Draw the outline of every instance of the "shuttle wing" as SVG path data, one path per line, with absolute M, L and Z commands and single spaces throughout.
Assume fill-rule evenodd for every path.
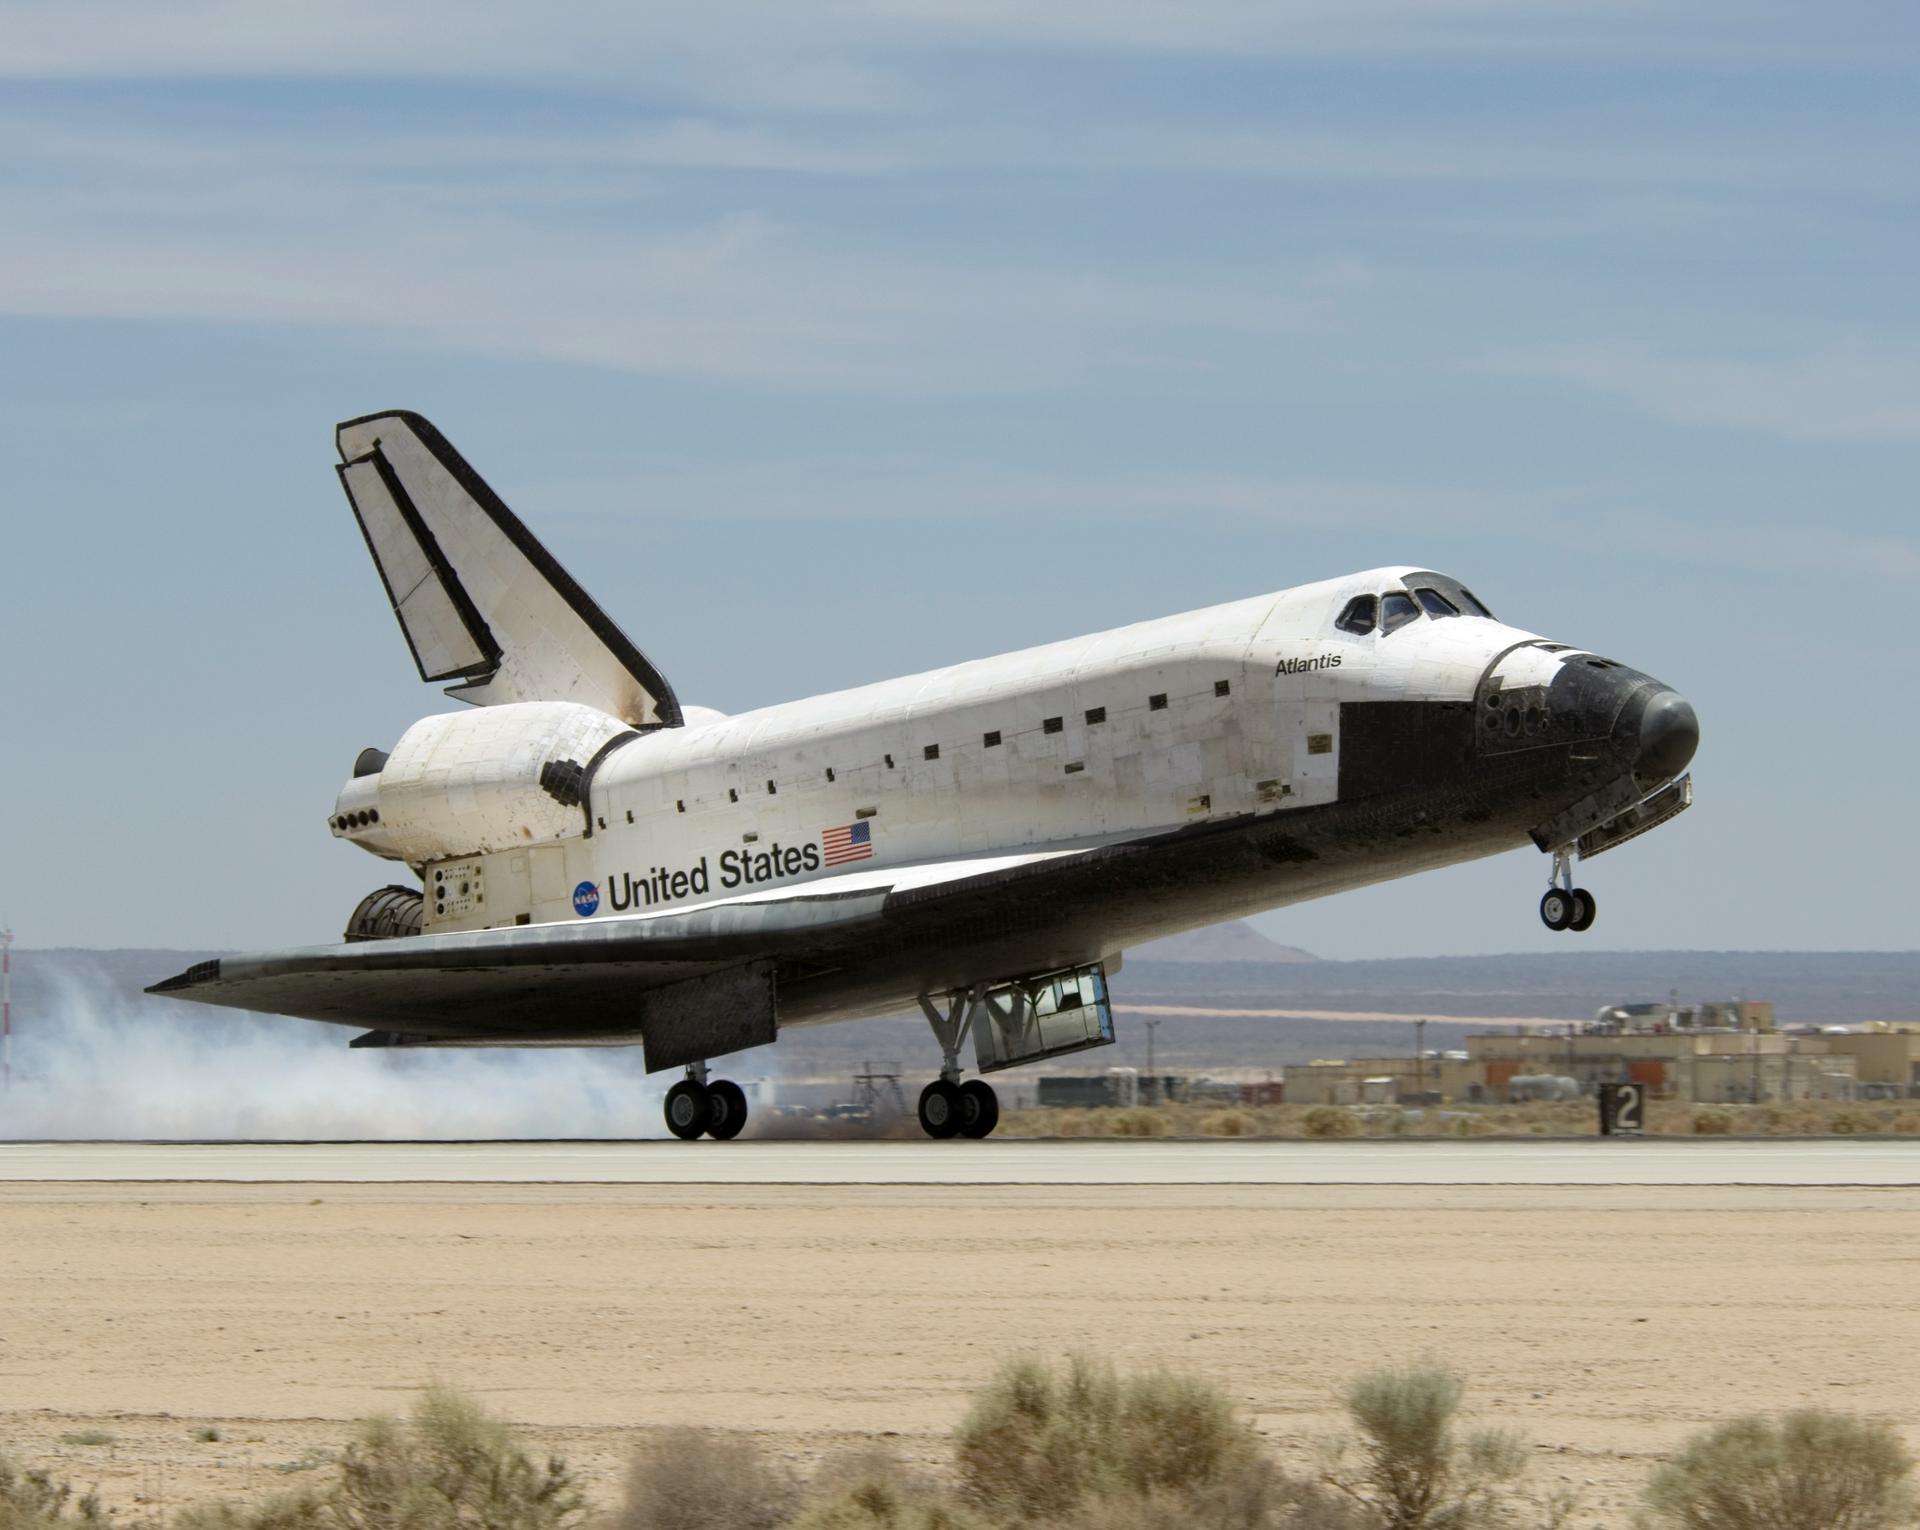
M 772 1040 L 776 1018 L 769 975 L 772 961 L 877 919 L 886 898 L 884 889 L 712 906 L 646 918 L 504 928 L 252 953 L 200 963 L 146 991 L 202 1003 L 377 1028 L 355 1044 L 558 1045 L 625 1044 L 646 1037 L 650 1069 Z M 728 1011 L 718 1022 L 747 1027 L 732 1043 L 660 1061 L 659 1028 L 712 1008 L 717 1001 Z
M 681 710 L 670 685 L 429 421 L 415 414 L 394 410 L 345 422 L 338 427 L 339 475 L 423 680 L 455 682 L 447 693 L 476 705 L 561 699 L 590 705 L 639 727 L 681 724 Z
M 1144 847 L 1136 843 L 996 856 L 864 871 L 796 888 L 641 916 L 417 936 L 247 954 L 203 962 L 148 989 L 151 993 L 196 1002 L 376 1028 L 362 1044 L 616 1044 L 648 1034 L 649 1022 L 689 999 L 706 1003 L 704 984 L 777 968 L 786 975 L 858 965 L 876 956 L 945 949 L 959 939 L 1037 924 L 1042 907 L 1058 915 L 1061 897 L 1076 899 L 1073 883 L 1098 880 Z M 648 1037 L 648 1066 L 658 1067 L 655 1043 Z M 772 1039 L 770 1008 L 767 1033 L 739 1045 Z

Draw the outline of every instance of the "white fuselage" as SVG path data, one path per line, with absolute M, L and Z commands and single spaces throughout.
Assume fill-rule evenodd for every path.
M 944 862 L 1010 863 L 1230 818 L 1286 813 L 1335 801 L 1340 776 L 1342 703 L 1385 700 L 1468 701 L 1492 660 L 1532 636 L 1489 619 L 1418 620 L 1388 635 L 1342 633 L 1334 620 L 1353 595 L 1394 585 L 1407 570 L 1387 568 L 729 717 L 695 713 L 686 726 L 631 736 L 616 718 L 566 702 L 530 702 L 428 718 L 407 733 L 381 771 L 350 783 L 335 809 L 334 832 L 421 871 L 428 932 L 650 916 L 722 900 L 937 877 Z M 586 801 L 570 804 L 540 784 L 555 761 L 583 766 L 605 745 L 623 738 L 592 771 Z

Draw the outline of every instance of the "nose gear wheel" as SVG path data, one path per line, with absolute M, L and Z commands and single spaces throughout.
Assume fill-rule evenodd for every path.
M 1565 931 L 1583 932 L 1592 926 L 1597 915 L 1597 901 L 1589 891 L 1572 885 L 1572 847 L 1554 852 L 1549 889 L 1540 901 L 1540 917 L 1547 928 L 1556 932 Z
M 1593 895 L 1583 888 L 1576 888 L 1571 892 L 1576 907 L 1567 929 L 1576 932 L 1583 932 L 1591 927 L 1597 915 L 1597 905 Z

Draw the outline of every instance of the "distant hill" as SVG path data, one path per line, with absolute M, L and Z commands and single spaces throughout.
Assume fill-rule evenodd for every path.
M 1205 1005 L 1511 1018 L 1590 1019 L 1600 1006 L 1635 1000 L 1751 998 L 1774 1002 L 1781 1025 L 1854 1024 L 1870 1020 L 1920 1022 L 1920 952 L 1613 951 L 1572 948 L 1558 953 L 1295 963 L 1129 963 L 1113 985 L 1117 997 L 1132 1003 Z
M 1318 961 L 1317 957 L 1303 949 L 1274 942 L 1244 922 L 1234 921 L 1153 941 L 1127 951 L 1128 962 L 1211 963 L 1290 963 Z
M 215 952 L 21 949 L 14 953 L 14 1093 L 0 1100 L 0 1136 L 418 1137 L 619 1135 L 656 1128 L 658 1092 L 672 1074 L 644 1075 L 640 1049 L 348 1051 L 353 1030 L 148 998 L 139 989 Z M 1404 1055 L 1416 1044 L 1416 1018 L 1428 1048 L 1458 1048 L 1468 1035 L 1523 1019 L 1584 1020 L 1603 1004 L 1664 997 L 1772 999 L 1784 1024 L 1836 1024 L 1878 1019 L 1920 1021 L 1920 953 L 1614 952 L 1573 949 L 1536 955 L 1383 961 L 1316 961 L 1280 947 L 1281 959 L 1152 959 L 1142 947 L 1113 979 L 1117 1045 L 1059 1061 L 1067 1072 L 1145 1065 L 1151 1017 L 1155 1066 L 1182 1073 L 1259 1073 L 1324 1057 Z M 728 1059 L 725 1070 L 737 1079 L 848 1079 L 871 1062 L 896 1061 L 910 1097 L 935 1070 L 938 1055 L 923 1018 L 911 1015 L 790 1030 L 778 1044 Z M 1198 941 L 1161 943 L 1174 953 L 1257 947 L 1226 928 Z M 1014 1099 L 1032 1074 L 1018 1069 L 1001 1080 Z
M 1585 1021 L 1603 1005 L 1635 1000 L 1757 998 L 1773 1000 L 1782 1024 L 1854 1024 L 1870 1020 L 1920 1021 L 1920 953 L 1632 952 L 1578 950 L 1524 955 L 1360 961 L 1323 960 L 1267 940 L 1245 926 L 1228 925 L 1136 948 L 1112 983 L 1120 1046 L 1083 1061 L 1144 1063 L 1145 1032 L 1139 1007 L 1161 1012 L 1156 1054 L 1163 1067 L 1277 1067 L 1323 1057 L 1405 1049 L 1411 1019 L 1430 1018 L 1428 1046 L 1456 1046 L 1471 1032 L 1522 1019 Z M 145 998 L 139 988 L 216 952 L 154 950 L 15 950 L 16 1058 L 85 1015 L 108 1015 L 137 1033 L 201 1052 L 266 1040 L 304 1051 L 342 1049 L 352 1030 Z M 850 1073 L 866 1059 L 898 1057 L 910 1073 L 924 1072 L 934 1051 L 923 1020 L 912 1016 L 797 1029 L 741 1067 L 799 1075 Z M 606 1056 L 618 1071 L 638 1070 L 638 1055 L 617 1051 Z M 437 1067 L 426 1053 L 399 1054 L 413 1067 Z M 1295 1015 L 1207 1014 L 1208 1010 L 1294 1011 Z M 1380 1017 L 1366 1020 L 1328 1018 L 1353 1013 Z

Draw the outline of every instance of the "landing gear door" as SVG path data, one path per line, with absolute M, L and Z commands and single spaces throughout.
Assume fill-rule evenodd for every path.
M 1115 1035 L 1104 970 L 1098 964 L 988 989 L 974 1008 L 971 1027 L 978 1071 L 983 1074 L 1029 1062 L 1113 1043 Z

